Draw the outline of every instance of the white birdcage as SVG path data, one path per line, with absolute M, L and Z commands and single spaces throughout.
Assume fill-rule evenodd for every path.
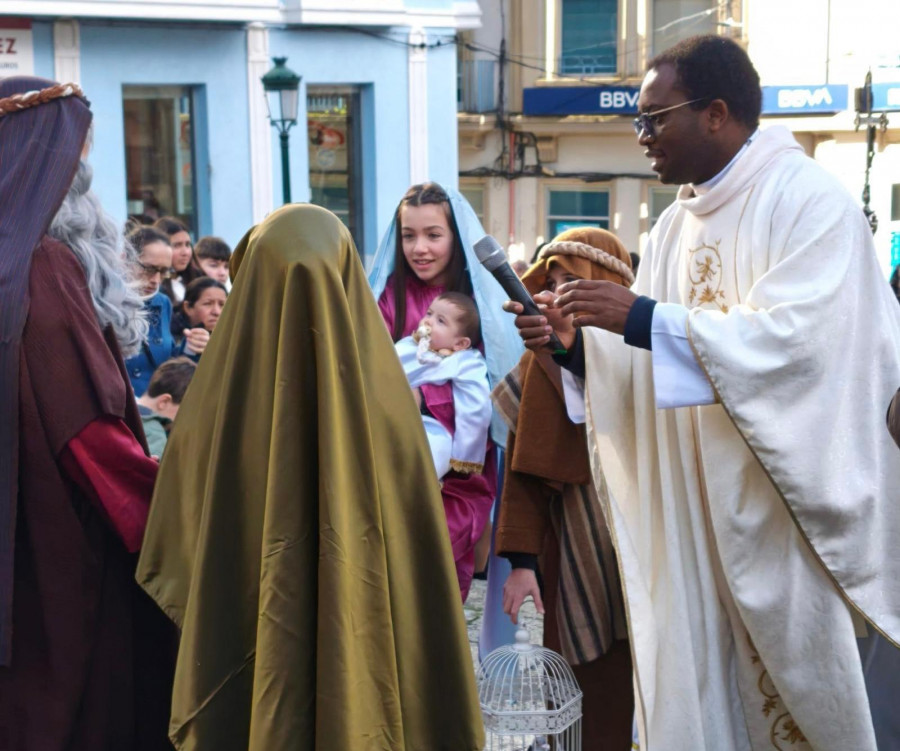
M 487 740 L 486 751 L 581 751 L 582 693 L 569 666 L 561 656 L 551 650 L 530 643 L 528 631 L 520 625 L 513 645 L 501 647 L 491 652 L 482 663 L 478 672 L 479 699 Z

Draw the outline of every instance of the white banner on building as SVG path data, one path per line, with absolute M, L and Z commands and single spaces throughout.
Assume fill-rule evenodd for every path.
M 34 75 L 34 50 L 31 23 L 30 19 L 8 18 L 0 18 L 0 78 L 21 75 Z

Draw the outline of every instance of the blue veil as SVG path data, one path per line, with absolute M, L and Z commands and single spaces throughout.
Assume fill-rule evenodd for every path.
M 455 189 L 444 188 L 448 196 L 465 255 L 466 267 L 472 283 L 475 301 L 481 318 L 485 355 L 490 383 L 492 389 L 517 363 L 525 350 L 514 323 L 514 317 L 502 310 L 502 303 L 509 298 L 494 277 L 478 262 L 473 249 L 474 243 L 486 235 L 471 206 L 461 193 Z M 368 276 L 369 283 L 377 300 L 381 295 L 394 268 L 396 235 L 396 216 L 384 236 L 372 261 Z M 491 437 L 498 446 L 505 448 L 508 428 L 495 411 L 492 420 Z

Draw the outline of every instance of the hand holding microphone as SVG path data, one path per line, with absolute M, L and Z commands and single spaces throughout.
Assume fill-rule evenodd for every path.
M 502 247 L 493 237 L 487 235 L 474 244 L 473 248 L 478 259 L 486 269 L 490 271 L 512 301 L 521 305 L 525 316 L 543 316 L 542 312 L 509 264 Z M 557 353 L 564 353 L 566 348 L 552 330 L 549 334 L 549 341 L 545 346 Z M 521 329 L 520 333 L 524 339 L 533 338 L 526 336 L 527 329 Z M 539 336 L 547 335 L 544 331 L 540 330 Z

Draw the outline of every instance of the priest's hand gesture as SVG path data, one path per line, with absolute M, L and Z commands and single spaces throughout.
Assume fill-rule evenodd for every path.
M 579 328 L 590 326 L 602 328 L 617 334 L 624 334 L 626 320 L 633 304 L 637 297 L 631 290 L 615 282 L 582 279 L 563 284 L 558 289 L 559 295 L 554 304 L 563 316 L 576 315 L 572 325 Z
M 572 322 L 573 327 L 595 326 L 620 334 L 624 333 L 626 319 L 637 296 L 626 287 L 609 281 L 577 280 L 562 285 L 557 289 L 558 296 L 548 291 L 537 293 L 533 299 L 546 314 L 539 316 L 523 315 L 523 307 L 518 303 L 508 300 L 504 305 L 504 310 L 516 315 L 515 324 L 527 349 L 535 351 L 545 348 L 549 341 L 549 334 L 555 329 L 548 318 L 566 320 L 574 314 L 578 314 Z M 557 330 L 556 333 L 568 348 L 574 338 L 572 333 Z

